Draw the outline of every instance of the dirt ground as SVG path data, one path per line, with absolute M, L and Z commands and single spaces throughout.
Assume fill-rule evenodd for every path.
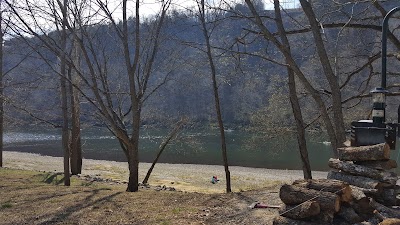
M 190 192 L 213 193 L 223 193 L 225 190 L 224 167 L 219 165 L 172 164 L 159 163 L 155 167 L 150 178 L 149 183 L 154 186 L 161 185 L 172 186 L 178 190 Z M 299 170 L 283 170 L 273 169 L 230 166 L 232 190 L 235 192 L 239 192 L 258 189 L 268 187 L 273 188 L 285 182 L 289 183 L 295 180 L 303 178 L 303 172 Z M 19 169 L 36 171 L 59 172 L 63 172 L 63 158 L 39 155 L 38 154 L 4 151 L 4 167 L 14 169 Z M 111 180 L 123 183 L 129 178 L 128 166 L 126 162 L 120 162 L 100 160 L 83 159 L 82 176 L 86 176 L 95 177 L 96 179 Z M 142 180 L 151 164 L 147 163 L 140 163 L 139 170 L 139 180 Z M 326 178 L 328 172 L 313 171 L 313 178 Z M 216 185 L 212 185 L 210 182 L 213 175 L 218 176 L 220 182 Z
M 153 188 L 142 187 L 138 193 L 125 192 L 126 185 L 114 184 L 107 182 L 89 182 L 82 179 L 74 178 L 70 187 L 62 186 L 62 176 L 55 173 L 9 169 L 1 168 L 0 173 L 0 225 L 26 224 L 161 224 L 165 225 L 172 224 L 272 224 L 272 218 L 278 214 L 278 209 L 250 209 L 249 205 L 256 201 L 267 204 L 276 205 L 281 204 L 278 194 L 279 186 L 226 194 L 212 194 L 164 190 L 158 191 Z

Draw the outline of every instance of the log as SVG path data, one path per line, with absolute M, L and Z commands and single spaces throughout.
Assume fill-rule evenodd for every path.
M 392 218 L 388 218 L 386 219 L 385 219 L 381 222 L 377 225 L 399 225 L 400 223 L 400 219 Z
M 381 170 L 390 170 L 396 168 L 397 168 L 397 162 L 394 160 L 389 159 L 391 160 L 387 160 L 369 161 L 355 161 L 354 163 L 376 169 Z
M 339 216 L 335 216 L 333 221 L 332 224 L 339 225 L 353 225 L 353 223 L 350 223 L 346 221 L 346 220 Z
M 396 185 L 396 183 L 398 179 L 396 174 L 392 172 L 388 172 L 382 171 L 364 166 L 355 164 L 351 162 L 345 161 L 340 161 L 339 159 L 335 159 L 331 158 L 328 163 L 329 167 L 340 170 L 347 173 L 352 175 L 359 176 L 367 177 L 392 185 Z
M 351 204 L 353 208 L 357 213 L 362 214 L 370 214 L 372 213 L 374 209 L 371 205 L 370 202 L 370 198 L 366 196 L 364 192 L 361 190 L 357 188 L 352 188 L 352 193 L 353 201 Z
M 313 190 L 329 192 L 339 195 L 342 202 L 351 202 L 352 200 L 351 189 L 349 184 L 345 182 L 337 180 L 327 179 L 312 179 L 306 180 L 302 179 L 304 180 L 297 180 L 293 182 L 293 186 L 294 185 L 305 188 L 313 189 Z
M 335 213 L 331 211 L 321 211 L 321 213 L 316 216 L 311 218 L 310 221 L 313 222 L 318 222 L 320 224 L 332 224 L 335 216 L 334 217 Z
M 381 144 L 367 146 L 351 147 L 345 147 L 339 148 L 337 149 L 338 153 L 338 156 L 340 160 L 349 161 L 363 161 L 384 160 L 389 160 L 390 158 L 390 147 L 389 145 L 385 143 L 381 143 Z
M 380 182 L 376 180 L 369 178 L 360 176 L 356 176 L 342 173 L 335 171 L 330 171 L 328 174 L 327 178 L 330 179 L 340 180 L 348 183 L 351 185 L 367 189 L 375 189 L 380 190 L 382 189 L 384 185 Z
M 375 200 L 380 203 L 384 204 L 386 206 L 395 206 L 399 205 L 399 203 L 400 199 L 398 198 L 397 197 L 399 193 L 400 190 L 397 188 L 388 189 L 384 188 L 376 197 Z M 398 187 L 400 186 L 395 186 Z
M 321 223 L 316 223 L 308 221 L 306 221 L 296 220 L 281 216 L 276 216 L 273 221 L 273 225 L 321 225 Z
M 374 217 L 371 218 L 367 220 L 369 221 L 365 221 L 358 223 L 352 225 L 376 225 L 381 221 Z
M 373 197 L 377 196 L 382 190 L 375 189 L 371 189 L 363 188 L 351 185 L 350 184 L 350 188 L 353 189 L 351 190 L 356 189 L 363 192 L 366 196 Z
M 337 215 L 344 219 L 348 222 L 352 224 L 356 223 L 364 221 L 363 220 L 363 218 L 358 215 L 355 210 L 351 207 L 342 205 L 340 210 Z
M 326 211 L 338 212 L 340 209 L 340 199 L 338 195 L 329 192 L 319 191 L 303 188 L 292 185 L 285 184 L 281 186 L 279 195 L 282 202 L 288 205 L 295 205 L 300 204 L 307 201 L 316 201 L 319 203 L 321 210 Z
M 400 210 L 393 209 L 389 207 L 383 205 L 377 202 L 372 199 L 370 203 L 372 207 L 374 207 L 379 213 L 383 215 L 387 218 L 395 218 L 400 219 Z
M 314 216 L 318 215 L 320 212 L 320 206 L 318 202 L 314 201 L 308 201 L 304 203 L 299 205 L 286 205 L 282 207 L 279 211 L 280 215 L 286 217 L 293 219 L 305 219 Z

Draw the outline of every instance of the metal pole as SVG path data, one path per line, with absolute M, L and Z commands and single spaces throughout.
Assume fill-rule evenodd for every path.
M 389 19 L 395 12 L 400 11 L 400 7 L 396 7 L 389 11 L 384 18 L 382 26 L 382 73 L 381 88 L 386 89 L 386 76 L 387 66 L 386 68 L 387 62 L 387 41 L 388 23 Z

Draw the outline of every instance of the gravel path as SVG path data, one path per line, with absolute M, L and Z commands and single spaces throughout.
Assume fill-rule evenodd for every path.
M 212 193 L 224 192 L 225 188 L 225 175 L 223 166 L 214 165 L 176 164 L 170 164 L 159 163 L 155 167 L 149 181 L 150 185 L 164 185 L 184 191 L 192 191 Z M 231 180 L 233 191 L 247 190 L 264 187 L 272 187 L 298 179 L 302 179 L 303 175 L 301 170 L 283 170 L 230 166 Z M 63 161 L 62 157 L 57 157 L 45 156 L 37 154 L 16 152 L 5 151 L 3 157 L 3 165 L 8 168 L 34 170 L 38 171 L 59 172 L 63 172 Z M 84 159 L 82 175 L 88 175 L 111 179 L 125 183 L 128 178 L 128 166 L 126 162 L 120 162 L 100 160 Z M 139 179 L 142 180 L 151 164 L 149 163 L 140 163 Z M 327 172 L 313 171 L 313 178 L 326 178 Z M 215 175 L 221 180 L 218 184 L 211 184 L 210 179 Z

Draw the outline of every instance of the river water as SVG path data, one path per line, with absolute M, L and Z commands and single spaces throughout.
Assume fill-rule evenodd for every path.
M 264 138 L 254 133 L 243 131 L 227 130 L 226 134 L 227 142 L 229 164 L 238 166 L 280 169 L 302 169 L 295 137 L 291 136 L 280 138 Z M 214 130 L 192 130 L 181 133 L 178 139 L 168 145 L 159 161 L 163 163 L 182 163 L 201 164 L 222 165 L 222 159 L 218 131 Z M 63 154 L 61 147 L 61 131 L 56 129 L 31 128 L 27 129 L 11 130 L 5 132 L 4 139 L 5 151 L 15 151 L 37 153 L 44 155 L 55 156 L 62 156 Z M 85 158 L 118 161 L 126 161 L 125 156 L 120 148 L 117 140 L 105 128 L 99 128 L 94 127 L 82 130 L 83 157 Z M 311 164 L 312 170 L 328 170 L 327 162 L 330 157 L 332 157 L 331 148 L 326 136 L 314 135 L 308 139 L 309 156 Z M 158 150 L 158 147 L 168 133 L 168 130 L 162 129 L 145 129 L 141 131 L 139 156 L 141 162 L 152 162 Z M 396 159 L 398 156 L 397 151 L 393 151 L 392 158 Z

